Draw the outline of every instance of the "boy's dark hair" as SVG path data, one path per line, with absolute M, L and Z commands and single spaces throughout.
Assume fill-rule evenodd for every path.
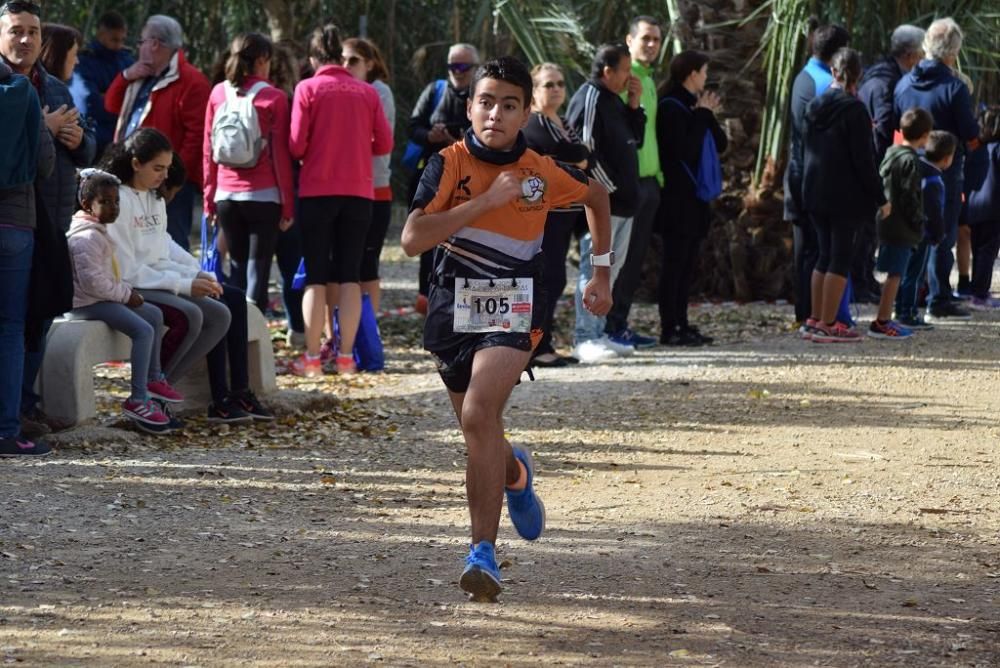
M 657 18 L 647 15 L 639 15 L 632 19 L 629 25 L 629 34 L 634 37 L 638 33 L 639 25 L 643 23 L 660 28 L 662 34 L 662 27 L 661 22 Z
M 957 137 L 953 134 L 947 131 L 936 130 L 931 132 L 928 142 L 925 147 L 925 158 L 932 163 L 937 163 L 954 154 L 957 149 L 958 143 Z
M 124 30 L 128 27 L 123 16 L 115 10 L 104 12 L 98 20 L 97 27 L 113 31 Z
M 489 60 L 484 63 L 477 69 L 471 85 L 471 90 L 475 91 L 479 82 L 485 79 L 492 79 L 506 82 L 516 86 L 522 90 L 523 94 L 522 102 L 525 107 L 529 105 L 532 98 L 533 81 L 530 72 L 524 63 L 515 57 L 503 56 L 498 58 Z
M 82 208 L 88 202 L 93 201 L 103 189 L 112 187 L 117 189 L 120 185 L 119 179 L 112 174 L 96 169 L 84 169 L 79 173 L 78 201 Z
M 342 48 L 339 28 L 331 21 L 322 26 L 315 28 L 309 43 L 309 56 L 317 60 L 321 64 L 339 63 Z
M 131 159 L 136 159 L 140 164 L 149 162 L 162 153 L 173 151 L 170 141 L 163 133 L 153 128 L 141 128 L 123 142 L 115 143 L 105 152 L 100 165 L 101 169 L 114 175 L 123 183 L 127 184 L 131 182 L 135 174 Z
M 167 176 L 161 187 L 161 191 L 166 192 L 167 190 L 180 188 L 185 184 L 187 177 L 186 168 L 180 155 L 174 151 L 171 164 L 168 170 Z
M 842 26 L 838 24 L 828 24 L 817 28 L 812 35 L 812 55 L 825 63 L 829 62 L 838 51 L 847 46 L 850 40 L 850 33 Z
M 900 129 L 904 138 L 908 141 L 914 141 L 933 131 L 934 121 L 932 115 L 925 109 L 919 107 L 915 107 L 906 111 L 902 116 L 900 122 Z
M 605 44 L 600 46 L 597 51 L 592 62 L 591 73 L 592 80 L 601 80 L 605 67 L 616 69 L 623 58 L 627 60 L 631 63 L 631 57 L 626 44 L 617 43 L 619 44 Z
M 672 57 L 670 61 L 669 70 L 669 81 L 672 86 L 679 86 L 683 84 L 693 72 L 697 72 L 710 62 L 708 55 L 702 52 L 691 50 L 686 50 Z
M 830 61 L 830 66 L 835 80 L 846 88 L 856 84 L 860 79 L 863 73 L 862 61 L 860 53 L 856 50 L 844 47 L 840 49 L 835 53 Z

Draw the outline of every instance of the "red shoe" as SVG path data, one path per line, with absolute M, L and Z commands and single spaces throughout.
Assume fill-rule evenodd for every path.
M 319 377 L 323 375 L 322 363 L 318 357 L 314 358 L 310 358 L 307 354 L 303 354 L 300 358 L 294 361 L 292 367 L 292 373 L 297 376 L 301 377 L 310 378 Z
M 859 343 L 863 340 L 861 334 L 854 329 L 839 321 L 831 325 L 820 322 L 815 329 L 811 340 L 815 343 Z
M 336 359 L 336 365 L 337 373 L 341 375 L 349 375 L 357 373 L 357 368 L 353 358 L 353 356 L 342 356 L 338 355 Z
M 168 403 L 179 403 L 184 401 L 184 397 L 163 378 L 148 383 L 147 390 L 150 397 L 155 398 Z

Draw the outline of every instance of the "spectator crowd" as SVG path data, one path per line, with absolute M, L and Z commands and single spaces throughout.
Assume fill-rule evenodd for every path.
M 391 163 L 397 113 L 387 66 L 373 40 L 344 37 L 332 23 L 317 27 L 304 46 L 254 33 L 236 35 L 210 79 L 185 59 L 183 27 L 171 16 L 148 17 L 131 51 L 125 19 L 113 11 L 101 16 L 90 43 L 73 27 L 44 22 L 40 6 L 28 0 L 0 4 L 0 418 L 0 456 L 44 455 L 46 433 L 60 426 L 42 412 L 36 385 L 53 319 L 100 320 L 132 339 L 130 393 L 122 412 L 143 431 L 163 434 L 184 426 L 169 408 L 184 399 L 174 385 L 204 359 L 212 397 L 207 419 L 232 424 L 274 419 L 248 385 L 248 308 L 268 309 L 272 265 L 278 269 L 289 344 L 300 351 L 292 372 L 305 377 L 356 373 L 355 344 L 364 311 L 380 309 L 379 258 L 392 217 L 392 169 L 406 169 L 412 202 L 437 152 L 470 141 L 470 86 L 482 61 L 475 45 L 452 44 L 443 78 L 429 82 L 410 113 L 399 166 Z M 893 31 L 886 56 L 866 68 L 841 25 L 811 26 L 808 61 L 793 82 L 783 217 L 793 225 L 796 320 L 802 337 L 819 344 L 907 338 L 941 320 L 971 318 L 970 311 L 1000 308 L 991 294 L 992 267 L 1000 249 L 1000 114 L 996 106 L 974 106 L 973 82 L 958 70 L 963 33 L 952 19 L 937 19 L 926 29 L 906 24 Z M 582 205 L 549 211 L 541 246 L 541 288 L 548 296 L 530 365 L 553 368 L 611 360 L 657 345 L 689 347 L 711 344 L 712 337 L 688 322 L 688 304 L 721 182 L 727 135 L 718 117 L 724 99 L 708 84 L 712 55 L 691 50 L 673 54 L 661 77 L 665 27 L 656 17 L 638 16 L 621 42 L 597 49 L 587 81 L 569 97 L 565 73 L 556 63 L 534 63 L 530 115 L 521 133 L 528 149 L 583 171 L 610 193 L 612 310 L 598 317 L 584 303 L 594 245 Z M 660 332 L 636 332 L 630 313 L 655 234 L 660 236 L 658 303 Z M 556 300 L 567 288 L 570 249 L 579 248 L 572 351 L 558 351 L 552 337 Z M 199 207 L 227 264 L 211 269 L 189 249 Z M 443 258 L 439 248 L 421 253 L 416 309 L 426 313 L 430 282 Z M 852 320 L 851 300 L 879 304 L 875 319 L 864 328 Z M 497 240 L 484 228 L 466 238 L 487 248 Z

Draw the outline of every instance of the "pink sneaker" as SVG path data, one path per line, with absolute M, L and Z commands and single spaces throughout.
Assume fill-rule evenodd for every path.
M 129 399 L 122 404 L 124 414 L 128 417 L 142 423 L 157 426 L 168 426 L 170 422 L 169 416 L 165 415 L 158 404 L 154 401 L 149 399 L 144 402 L 140 402 Z
M 337 373 L 343 375 L 348 375 L 357 373 L 357 368 L 353 358 L 353 356 L 340 356 L 338 355 L 336 359 L 336 365 Z
M 815 329 L 811 340 L 815 343 L 825 344 L 834 343 L 859 343 L 863 340 L 861 335 L 858 331 L 839 321 L 832 325 L 828 325 L 824 323 L 820 322 Z
M 309 358 L 307 354 L 304 354 L 294 361 L 292 367 L 292 372 L 295 376 L 310 378 L 323 376 L 323 370 L 320 358 Z
M 147 389 L 150 397 L 155 398 L 168 403 L 179 403 L 184 401 L 184 397 L 164 379 L 148 382 Z

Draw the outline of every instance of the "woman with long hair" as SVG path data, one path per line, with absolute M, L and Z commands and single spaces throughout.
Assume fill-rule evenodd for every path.
M 310 59 L 316 70 L 314 76 L 299 83 L 293 98 L 290 143 L 292 157 L 303 162 L 299 186 L 306 279 L 303 307 L 306 324 L 306 352 L 292 369 L 298 376 L 317 376 L 321 374 L 320 347 L 328 305 L 336 304 L 339 309 L 339 346 L 336 364 L 338 373 L 352 373 L 356 371 L 352 353 L 361 313 L 361 268 L 368 229 L 371 221 L 374 192 L 372 157 L 388 154 L 392 148 L 392 130 L 386 120 L 378 94 L 372 86 L 356 80 L 341 64 L 342 47 L 337 26 L 328 24 L 315 29 L 310 44 Z
M 374 311 L 379 309 L 381 294 L 379 276 L 379 258 L 391 220 L 392 204 L 390 154 L 373 157 L 374 199 L 372 205 L 372 217 L 365 243 L 361 271 L 361 289 L 363 294 L 368 294 Z M 388 84 L 389 71 L 375 43 L 363 38 L 349 38 L 342 44 L 342 64 L 355 78 L 371 84 L 379 94 L 385 116 L 390 128 L 395 127 L 395 106 L 393 94 Z
M 528 147 L 543 155 L 548 155 L 559 161 L 584 169 L 588 167 L 590 152 L 570 125 L 558 114 L 566 99 L 566 81 L 562 68 L 552 62 L 537 64 L 532 70 L 533 89 L 530 118 L 523 131 Z M 531 364 L 538 367 L 563 367 L 575 362 L 575 358 L 557 354 L 552 343 L 552 331 L 555 310 L 567 284 L 566 257 L 575 232 L 587 230 L 582 205 L 548 212 L 542 246 L 544 262 L 543 281 L 548 300 L 548 308 L 543 321 L 543 337 L 534 351 Z
M 204 183 L 204 208 L 211 222 L 220 225 L 226 239 L 230 257 L 231 279 L 263 313 L 267 309 L 270 268 L 280 230 L 292 226 L 294 218 L 294 195 L 291 158 L 288 149 L 290 113 L 287 96 L 268 81 L 274 47 L 268 38 L 255 32 L 234 37 L 225 66 L 225 80 L 215 86 L 209 99 L 205 117 L 205 140 L 203 146 Z M 246 164 L 235 164 L 233 157 L 226 155 L 224 143 L 228 140 L 225 124 L 230 123 L 231 114 L 246 99 L 251 100 L 261 141 L 256 155 Z M 253 118 L 248 115 L 242 122 L 253 122 Z
M 75 28 L 59 24 L 47 23 L 42 26 L 42 45 L 40 55 L 40 61 L 47 72 L 61 81 L 68 83 L 72 77 L 78 61 L 78 55 L 83 43 L 82 34 Z

